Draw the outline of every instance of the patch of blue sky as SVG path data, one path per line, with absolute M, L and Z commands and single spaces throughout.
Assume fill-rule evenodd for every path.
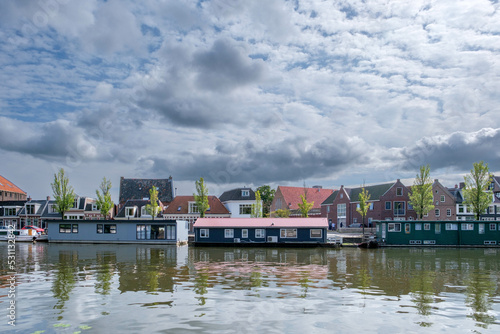
M 268 59 L 268 55 L 264 54 L 260 54 L 258 53 L 256 54 L 250 54 L 249 56 L 250 58 L 255 60 L 256 59 L 262 59 L 263 61 L 267 61 Z
M 18 99 L 7 101 L 8 105 L 8 110 L 11 118 L 27 122 L 44 122 L 53 121 L 61 118 L 61 115 L 68 113 L 74 112 L 81 109 L 81 106 L 68 104 L 63 102 L 59 102 L 51 100 L 36 98 L 25 98 L 21 99 Z
M 353 18 L 358 16 L 358 13 L 352 6 L 348 5 L 347 5 L 340 8 L 338 9 L 342 12 L 343 12 L 348 20 L 352 20 Z

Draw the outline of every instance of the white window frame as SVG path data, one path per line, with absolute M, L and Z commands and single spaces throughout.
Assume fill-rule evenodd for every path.
M 323 236 L 323 230 L 321 229 L 310 229 L 310 238 L 322 238 Z M 317 233 L 319 230 L 319 236 L 313 236 L 313 232 Z
M 227 238 L 234 238 L 234 229 L 225 229 L 224 232 L 224 237 Z
M 337 204 L 337 217 L 346 217 L 346 203 L 340 203 L 342 204 Z
M 248 238 L 248 229 L 242 229 L 241 236 L 241 238 Z
M 255 238 L 258 239 L 262 239 L 266 237 L 265 229 L 255 229 Z
M 473 231 L 474 229 L 473 223 L 462 223 L 461 226 L 461 230 L 464 231 Z
M 298 236 L 297 229 L 295 228 L 286 228 L 284 229 L 280 229 L 280 237 L 283 238 L 291 238 L 296 239 Z
M 446 223 L 445 228 L 445 230 L 450 231 L 457 231 L 458 229 L 458 223 Z
M 401 232 L 401 223 L 388 223 L 388 232 Z
M 441 209 L 437 208 L 435 210 L 435 215 L 436 217 L 440 217 L 440 210 Z
M 485 234 L 485 224 L 483 223 L 479 223 L 478 226 L 478 234 Z
M 397 187 L 396 190 L 396 196 L 403 196 L 403 187 Z
M 424 223 L 424 230 L 426 231 L 430 231 L 430 225 L 432 224 L 428 223 Z
M 446 212 L 446 216 L 449 217 L 451 217 L 452 213 L 451 215 L 451 210 L 449 207 Z
M 489 230 L 492 231 L 496 231 L 497 229 L 497 224 L 495 223 L 490 223 L 489 226 Z
M 125 210 L 125 217 L 135 217 L 136 209 L 136 207 L 126 207 Z M 130 210 L 133 213 L 131 214 L 130 215 Z
M 422 223 L 415 223 L 415 231 L 419 231 L 422 230 Z
M 440 200 L 441 202 L 445 202 L 445 195 L 440 195 Z
M 250 195 L 250 191 L 248 190 L 242 190 L 241 193 L 242 197 L 249 197 Z
M 209 238 L 209 229 L 200 229 L 200 238 Z
M 188 205 L 188 213 L 199 213 L 199 208 L 197 206 L 196 202 L 189 202 Z

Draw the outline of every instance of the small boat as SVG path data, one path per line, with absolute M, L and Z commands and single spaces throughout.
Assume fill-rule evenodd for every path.
M 28 242 L 43 241 L 47 241 L 49 237 L 45 234 L 42 234 L 34 229 L 22 229 L 18 230 L 10 229 L 0 229 L 0 241 L 16 240 L 14 242 Z

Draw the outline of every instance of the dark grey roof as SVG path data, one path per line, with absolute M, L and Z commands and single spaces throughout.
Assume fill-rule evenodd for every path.
M 457 188 L 446 188 L 454 197 L 456 201 L 457 204 L 462 204 L 463 200 L 462 193 L 461 194 L 461 189 Z
M 366 186 L 364 187 L 370 196 L 370 201 L 376 200 L 380 200 L 380 197 L 386 193 L 395 183 L 389 183 L 385 184 L 382 184 L 370 186 Z M 352 188 L 350 192 L 350 200 L 353 202 L 358 202 L 359 200 L 359 195 L 362 191 L 363 186 L 358 188 Z
M 224 192 L 218 199 L 222 202 L 232 201 L 251 200 L 255 200 L 255 192 L 250 188 L 237 188 Z M 248 190 L 249 192 L 249 196 L 242 196 L 242 190 Z
M 153 186 L 158 187 L 158 197 L 160 201 L 164 203 L 170 203 L 173 199 L 173 184 L 172 177 L 165 179 L 127 179 L 122 177 L 120 181 L 119 203 L 123 203 L 129 200 L 134 200 L 138 199 L 141 200 L 144 198 L 150 198 L 149 191 Z
M 4 207 L 11 207 L 15 206 L 20 207 L 24 206 L 24 203 L 26 203 L 26 200 L 22 201 L 0 201 L 0 216 L 4 216 Z
M 330 196 L 321 203 L 321 205 L 326 205 L 333 204 L 334 201 L 339 192 L 338 190 L 335 190 Z

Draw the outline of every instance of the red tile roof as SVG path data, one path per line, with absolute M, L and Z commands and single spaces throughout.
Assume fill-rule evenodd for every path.
M 25 192 L 21 189 L 8 180 L 2 176 L 0 174 L 0 191 L 5 191 L 9 192 L 20 193 L 26 195 L 26 192 Z
M 290 210 L 298 210 L 298 204 L 301 203 L 301 195 L 304 195 L 305 190 L 307 193 L 307 197 L 306 195 L 307 202 L 314 202 L 312 209 L 316 209 L 321 208 L 321 203 L 327 199 L 333 192 L 333 189 L 312 188 L 296 187 L 278 186 L 285 200 L 284 204 L 289 205 Z
M 198 218 L 194 226 L 198 228 L 201 227 L 254 227 L 261 228 L 268 227 L 266 228 L 274 227 L 278 228 L 295 227 L 295 228 L 302 227 L 309 227 L 328 228 L 328 223 L 327 218 Z
M 163 212 L 165 214 L 189 214 L 189 202 L 195 202 L 194 196 L 176 196 L 172 202 L 169 205 Z M 231 214 L 228 210 L 220 201 L 216 196 L 208 196 L 208 200 L 210 208 L 210 211 L 205 212 L 208 214 Z

